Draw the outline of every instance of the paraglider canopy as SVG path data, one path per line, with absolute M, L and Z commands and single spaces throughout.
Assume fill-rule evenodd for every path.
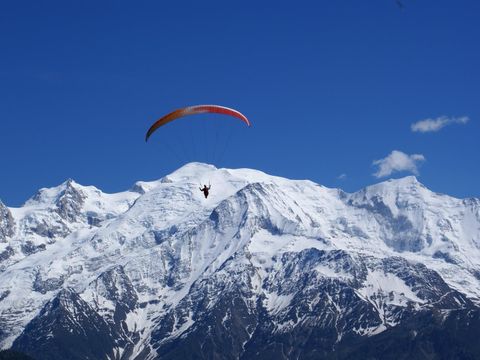
M 158 120 L 151 126 L 147 132 L 146 136 L 145 141 L 148 141 L 149 137 L 160 127 L 170 122 L 183 117 L 190 115 L 206 113 L 214 113 L 228 115 L 239 119 L 245 123 L 246 125 L 251 126 L 250 122 L 245 115 L 236 110 L 227 107 L 216 105 L 196 105 L 178 109 L 164 116 Z

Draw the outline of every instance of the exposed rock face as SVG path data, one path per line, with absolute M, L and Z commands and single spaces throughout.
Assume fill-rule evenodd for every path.
M 21 245 L 21 250 L 23 254 L 27 255 L 27 256 L 35 253 L 39 251 L 42 251 L 46 249 L 46 245 L 44 244 L 36 245 L 32 242 L 31 241 L 27 241 Z
M 65 184 L 65 188 L 59 195 L 55 203 L 56 207 L 57 205 L 56 211 L 62 218 L 69 222 L 74 222 L 78 219 L 81 214 L 82 207 L 86 196 L 80 191 L 73 186 L 73 180 L 68 180 Z
M 159 181 L 138 183 L 128 192 L 107 195 L 93 187 L 85 187 L 70 181 L 51 189 L 43 189 L 21 209 L 7 209 L 16 229 L 0 246 L 0 343 L 3 348 L 12 347 L 40 359 L 360 359 L 396 358 L 411 359 L 480 359 L 480 350 L 474 337 L 480 330 L 480 201 L 476 199 L 461 200 L 431 192 L 412 177 L 384 182 L 350 194 L 306 181 L 287 180 L 248 169 L 235 170 L 219 169 L 203 164 L 189 164 Z M 212 192 L 207 200 L 198 190 L 198 179 L 212 179 Z
M 1 242 L 5 242 L 7 241 L 7 237 L 10 237 L 14 235 L 15 229 L 15 223 L 10 211 L 9 210 L 0 200 L 0 244 Z
M 114 332 L 109 326 L 75 291 L 66 289 L 61 291 L 50 301 L 45 305 L 38 316 L 28 324 L 23 332 L 14 342 L 13 349 L 19 349 L 36 357 L 52 359 L 97 359 L 114 358 L 113 348 L 115 347 Z

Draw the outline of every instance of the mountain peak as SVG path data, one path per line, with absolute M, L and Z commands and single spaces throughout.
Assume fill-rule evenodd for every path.
M 208 164 L 197 162 L 192 162 L 184 165 L 167 176 L 170 180 L 185 180 L 188 178 L 197 178 L 202 177 L 217 170 L 218 170 L 215 166 Z
M 382 194 L 389 193 L 417 193 L 422 190 L 429 190 L 420 182 L 419 182 L 416 176 L 405 176 L 407 177 L 389 179 L 373 185 L 368 186 L 359 192 L 376 193 Z
M 68 187 L 73 186 L 77 184 L 72 178 L 68 178 L 67 180 L 62 183 L 62 185 L 63 185 Z
M 66 193 L 76 193 L 81 192 L 85 187 L 75 182 L 71 177 L 61 184 L 54 187 L 46 188 L 42 188 L 31 198 L 24 205 L 42 205 L 40 204 L 48 205 L 55 204 L 59 197 Z
M 415 175 L 409 175 L 411 176 L 407 176 L 400 178 L 393 178 L 386 181 L 388 182 L 400 184 L 411 185 L 421 185 L 421 183 L 420 183 Z

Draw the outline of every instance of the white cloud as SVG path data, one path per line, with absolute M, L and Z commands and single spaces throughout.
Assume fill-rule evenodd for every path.
M 458 117 L 452 117 L 442 116 L 435 119 L 428 118 L 417 122 L 411 125 L 411 130 L 414 132 L 423 132 L 421 133 L 430 132 L 434 132 L 438 131 L 444 127 L 451 124 L 466 124 L 470 120 L 468 116 Z
M 418 170 L 417 165 L 425 160 L 424 156 L 420 154 L 415 154 L 409 155 L 404 153 L 400 151 L 394 150 L 386 157 L 382 159 L 373 161 L 373 165 L 378 167 L 378 171 L 372 175 L 378 178 L 388 176 L 395 172 L 406 171 L 418 175 Z
M 344 173 L 343 173 L 336 178 L 339 180 L 345 180 L 347 177 L 348 176 Z

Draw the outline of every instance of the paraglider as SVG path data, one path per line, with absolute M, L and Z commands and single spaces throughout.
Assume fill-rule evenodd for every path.
M 178 109 L 162 117 L 154 123 L 148 130 L 145 137 L 146 142 L 154 132 L 159 128 L 168 123 L 183 117 L 196 114 L 210 113 L 226 115 L 239 119 L 244 122 L 247 126 L 251 127 L 251 124 L 247 117 L 238 111 L 227 107 L 216 105 L 196 105 Z M 201 184 L 199 190 L 202 191 L 207 200 L 211 187 L 210 183 L 208 186 L 204 185 L 202 189 Z
M 239 119 L 245 123 L 246 125 L 251 126 L 250 122 L 245 115 L 236 110 L 227 107 L 216 105 L 196 105 L 178 109 L 164 116 L 158 120 L 151 126 L 147 132 L 145 140 L 148 141 L 149 137 L 160 127 L 170 122 L 183 117 L 190 115 L 206 113 L 214 113 L 228 115 Z
M 207 199 L 209 194 L 209 191 L 211 187 L 210 183 L 209 186 L 205 185 L 204 186 L 202 189 L 201 187 L 198 189 L 204 193 L 205 199 Z

